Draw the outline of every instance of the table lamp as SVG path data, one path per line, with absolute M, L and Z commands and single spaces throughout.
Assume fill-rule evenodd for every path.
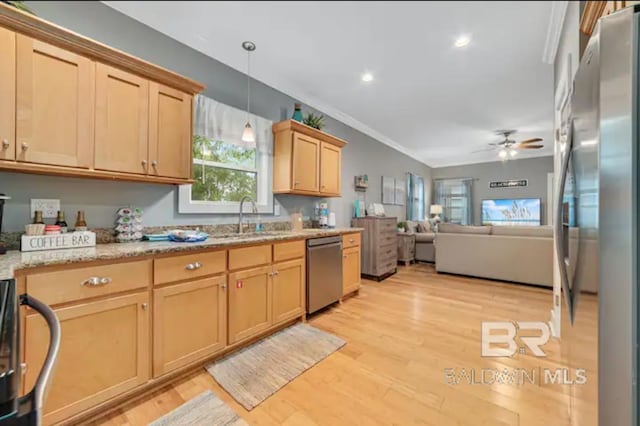
M 438 222 L 442 219 L 438 216 L 443 213 L 443 209 L 442 205 L 436 204 L 434 204 L 430 206 L 430 214 L 435 216 L 433 217 L 434 221 Z

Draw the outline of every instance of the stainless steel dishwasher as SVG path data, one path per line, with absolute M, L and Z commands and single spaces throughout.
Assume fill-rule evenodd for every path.
M 342 295 L 342 236 L 326 237 L 311 239 L 307 240 L 307 281 L 306 303 L 307 313 L 312 313 L 333 303 L 338 301 Z

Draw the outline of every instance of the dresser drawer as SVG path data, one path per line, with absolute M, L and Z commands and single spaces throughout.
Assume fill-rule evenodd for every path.
M 229 270 L 235 270 L 270 264 L 271 260 L 272 245 L 270 244 L 248 247 L 232 249 L 229 250 Z
M 297 240 L 299 241 L 294 241 L 277 243 L 273 245 L 273 262 L 276 262 L 304 257 L 306 248 L 306 240 Z
M 386 231 L 390 231 L 397 232 L 397 222 L 395 218 L 391 219 L 383 220 L 379 220 L 376 224 L 376 226 L 378 234 L 384 233 Z
M 397 235 L 395 230 L 392 232 L 387 232 L 382 234 L 378 236 L 377 240 L 377 244 L 380 246 L 384 246 L 393 244 L 397 244 Z
M 28 293 L 48 305 L 53 305 L 70 302 L 127 291 L 148 286 L 152 280 L 152 260 L 145 260 L 62 270 L 60 271 L 37 273 L 27 276 L 26 283 L 26 289 Z
M 343 249 L 352 247 L 356 247 L 361 245 L 361 237 L 360 233 L 351 233 L 349 234 L 344 234 L 343 237 Z
M 226 250 L 219 250 L 221 251 L 205 252 L 160 258 L 154 260 L 154 284 L 162 284 L 226 272 Z
M 392 261 L 393 259 L 397 259 L 397 244 L 388 244 L 378 248 L 376 255 L 378 264 L 384 263 L 388 261 Z
M 377 268 L 376 269 L 377 275 L 383 275 L 390 272 L 394 271 L 397 267 L 397 260 L 389 260 L 385 262 L 378 264 Z

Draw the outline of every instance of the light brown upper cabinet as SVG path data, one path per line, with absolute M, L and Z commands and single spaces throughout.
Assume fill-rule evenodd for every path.
M 15 92 L 16 50 L 15 32 L 0 28 L 0 160 L 15 160 L 15 102 L 16 96 Z
M 26 36 L 17 34 L 17 86 L 16 159 L 21 162 L 84 168 L 90 168 L 92 159 L 94 127 L 94 100 L 95 64 L 87 58 L 77 54 Z
M 346 145 L 345 141 L 323 132 L 293 120 L 286 120 L 273 125 L 274 141 L 274 174 L 273 179 L 274 193 L 320 196 L 341 196 L 340 182 L 341 178 L 341 150 Z
M 318 192 L 319 188 L 319 184 L 318 179 L 319 175 L 320 155 L 320 141 L 316 139 L 300 133 L 293 133 L 293 165 L 292 169 L 293 189 L 302 192 Z
M 340 182 L 341 178 L 341 148 L 326 142 L 322 142 L 321 147 L 320 162 L 321 166 L 320 175 L 320 192 L 325 195 L 333 195 L 340 196 L 341 192 Z
M 205 89 L 200 83 L 65 29 L 0 2 L 0 170 L 56 175 L 175 184 L 191 183 L 191 160 L 193 95 Z
M 149 88 L 150 111 L 149 120 L 149 173 L 153 175 L 178 178 L 189 178 L 191 174 L 191 136 L 192 132 L 191 121 L 193 97 L 185 93 L 151 81 Z
M 99 63 L 96 66 L 96 130 L 95 153 L 95 168 L 108 171 L 146 174 L 148 170 L 149 84 L 148 80 L 127 72 Z

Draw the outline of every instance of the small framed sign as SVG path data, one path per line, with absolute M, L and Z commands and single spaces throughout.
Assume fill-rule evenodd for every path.
M 493 181 L 489 182 L 489 188 L 493 189 L 496 188 L 502 188 L 523 187 L 527 187 L 528 185 L 528 180 L 526 179 L 520 179 L 518 180 L 495 181 Z
M 26 252 L 46 250 L 69 249 L 77 248 L 92 247 L 96 246 L 96 233 L 89 231 L 75 232 L 53 235 L 48 235 L 32 236 L 22 235 L 21 240 L 21 251 Z

